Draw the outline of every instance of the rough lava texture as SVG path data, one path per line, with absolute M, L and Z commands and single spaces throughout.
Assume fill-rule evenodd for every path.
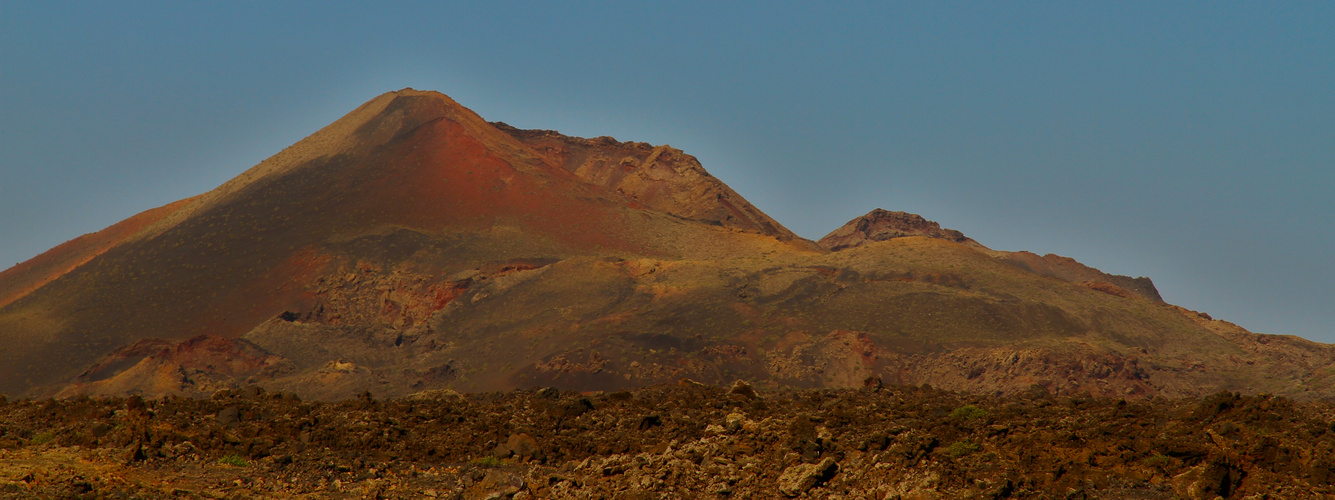
M 996 251 L 910 213 L 877 211 L 849 223 L 818 244 L 795 236 L 705 171 L 694 158 L 667 146 L 572 137 L 490 123 L 442 94 L 407 89 L 382 95 L 211 192 L 143 214 L 60 247 L 0 276 L 0 395 L 24 396 L 200 396 L 248 385 L 318 400 L 340 400 L 368 392 L 394 398 L 427 391 L 489 392 L 541 386 L 582 391 L 615 391 L 689 379 L 720 386 L 742 378 L 761 391 L 857 387 L 870 376 L 897 385 L 923 385 L 987 395 L 1022 394 L 1036 387 L 1062 397 L 1085 394 L 1111 398 L 1198 397 L 1222 391 L 1276 394 L 1303 401 L 1335 397 L 1335 348 L 1292 337 L 1258 334 L 1162 302 L 1149 279 L 1109 275 L 1061 257 Z M 792 485 L 803 485 L 829 470 L 823 467 L 794 469 Z
M 208 399 L 128 397 L 0 402 L 0 495 L 9 498 L 113 498 L 558 499 L 653 498 L 750 499 L 959 499 L 1324 499 L 1335 495 L 1335 433 L 1330 429 L 1335 410 L 1329 402 L 1296 403 L 1285 398 L 1218 393 L 1199 400 L 1131 400 L 1054 396 L 1040 388 L 1002 398 L 948 392 L 928 387 L 883 386 L 874 378 L 860 389 L 803 391 L 731 391 L 691 382 L 620 392 L 587 394 L 551 389 L 479 394 L 428 391 L 392 401 L 365 395 L 336 403 L 306 402 L 289 393 L 270 393 L 256 387 L 219 391 Z
M 268 377 L 294 369 L 289 361 L 273 355 L 242 339 L 236 339 L 201 336 L 178 343 L 171 343 L 156 339 L 146 339 L 112 353 L 81 374 L 74 383 L 67 386 L 55 397 L 96 396 L 134 394 L 152 398 L 168 396 L 208 397 L 220 390 L 234 386 L 237 380 L 254 380 L 256 376 Z

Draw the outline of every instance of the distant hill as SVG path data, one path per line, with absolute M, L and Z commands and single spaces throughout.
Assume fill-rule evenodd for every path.
M 1163 302 L 1149 279 L 1110 275 L 1063 257 L 997 251 L 913 214 L 875 210 L 814 243 L 796 236 L 706 171 L 696 159 L 676 149 L 607 138 L 584 139 L 490 123 L 442 94 L 407 89 L 382 95 L 213 191 L 135 216 L 98 233 L 80 237 L 0 274 L 0 392 L 12 396 L 97 394 L 206 395 L 247 383 L 329 400 L 364 392 L 393 397 L 434 388 L 476 391 L 542 386 L 584 390 L 608 390 L 688 379 L 719 384 L 742 378 L 764 387 L 857 387 L 865 378 L 990 393 L 1031 390 L 1135 397 L 1197 395 L 1223 390 L 1280 394 L 1305 399 L 1332 397 L 1332 347 L 1287 336 L 1260 335 Z

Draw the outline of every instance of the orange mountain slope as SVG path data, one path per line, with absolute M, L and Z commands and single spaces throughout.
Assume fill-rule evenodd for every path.
M 84 235 L 57 246 L 31 259 L 0 272 L 0 308 L 60 277 L 122 242 L 142 229 L 163 219 L 194 199 L 190 198 L 145 211 L 97 232 Z
M 586 182 L 615 191 L 649 208 L 690 219 L 767 234 L 786 241 L 802 239 L 756 208 L 729 187 L 705 171 L 696 158 L 666 145 L 655 146 L 638 142 L 620 142 L 608 137 L 589 139 L 566 136 L 551 130 L 520 130 L 498 122 L 496 126 L 528 145 L 555 164 L 560 165 Z
M 200 335 L 235 337 L 285 310 L 304 308 L 312 294 L 298 285 L 338 259 L 329 246 L 354 246 L 405 232 L 435 243 L 419 260 L 458 269 L 475 263 L 528 252 L 560 256 L 591 252 L 708 256 L 730 245 L 753 250 L 779 244 L 755 234 L 724 230 L 641 208 L 623 196 L 589 185 L 440 93 L 406 90 L 379 96 L 347 116 L 211 192 L 173 205 L 173 213 L 154 212 L 155 221 L 130 220 L 108 230 L 118 236 L 103 248 L 81 247 L 75 255 L 98 254 L 94 258 L 0 309 L 0 334 L 10 343 L 0 354 L 0 392 L 17 393 L 64 380 L 109 351 L 145 337 L 182 340 Z M 700 238 L 729 242 L 723 245 L 692 245 Z M 394 248 L 375 246 L 374 253 L 394 252 Z
M 852 221 L 818 244 L 796 236 L 707 172 L 693 157 L 669 147 L 517 129 L 485 120 L 442 94 L 407 89 L 382 95 L 211 192 L 139 215 L 0 273 L 0 393 L 12 395 L 142 394 L 206 396 L 216 389 L 250 383 L 316 398 L 342 398 L 365 391 L 391 396 L 431 389 L 494 390 L 543 385 L 602 391 L 690 378 L 717 384 L 744 377 L 763 387 L 840 387 L 860 384 L 866 378 L 984 392 L 1048 391 L 1142 397 L 1236 390 L 1315 398 L 1335 396 L 1332 347 L 1289 337 L 1260 335 L 1163 303 L 1147 279 L 1108 275 L 1068 259 L 995 251 L 916 215 L 878 210 Z

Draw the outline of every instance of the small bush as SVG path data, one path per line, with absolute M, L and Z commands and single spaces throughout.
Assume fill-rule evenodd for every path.
M 989 414 L 987 410 L 973 405 L 967 405 L 954 409 L 950 415 L 950 416 L 958 419 L 969 420 L 981 418 L 986 416 Z
M 1167 468 L 1173 460 L 1169 457 L 1159 453 L 1155 453 L 1155 454 L 1146 458 L 1142 461 L 1143 465 L 1147 467 L 1163 469 Z
M 217 461 L 221 464 L 237 467 L 247 467 L 250 465 L 248 460 L 240 456 L 232 454 L 224 456 Z
M 39 445 L 47 443 L 52 441 L 55 439 L 56 435 L 54 431 L 45 431 L 39 433 L 35 435 L 31 438 L 30 443 L 34 445 Z
M 483 467 L 498 467 L 506 463 L 501 459 L 494 456 L 484 456 L 486 457 L 477 458 L 470 460 L 469 463 L 475 465 Z
M 967 439 L 953 442 L 947 449 L 947 454 L 953 458 L 959 458 L 976 452 L 980 450 L 980 446 Z

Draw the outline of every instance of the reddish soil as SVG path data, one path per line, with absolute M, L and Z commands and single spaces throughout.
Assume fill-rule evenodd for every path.
M 609 137 L 589 139 L 567 136 L 551 130 L 521 130 L 496 121 L 494 127 L 519 140 L 553 164 L 561 166 L 584 182 L 623 195 L 632 201 L 634 207 L 656 210 L 688 219 L 770 235 L 785 241 L 798 241 L 802 239 L 762 212 L 729 187 L 707 172 L 695 157 L 665 145 L 655 146 L 641 142 L 621 142 Z

